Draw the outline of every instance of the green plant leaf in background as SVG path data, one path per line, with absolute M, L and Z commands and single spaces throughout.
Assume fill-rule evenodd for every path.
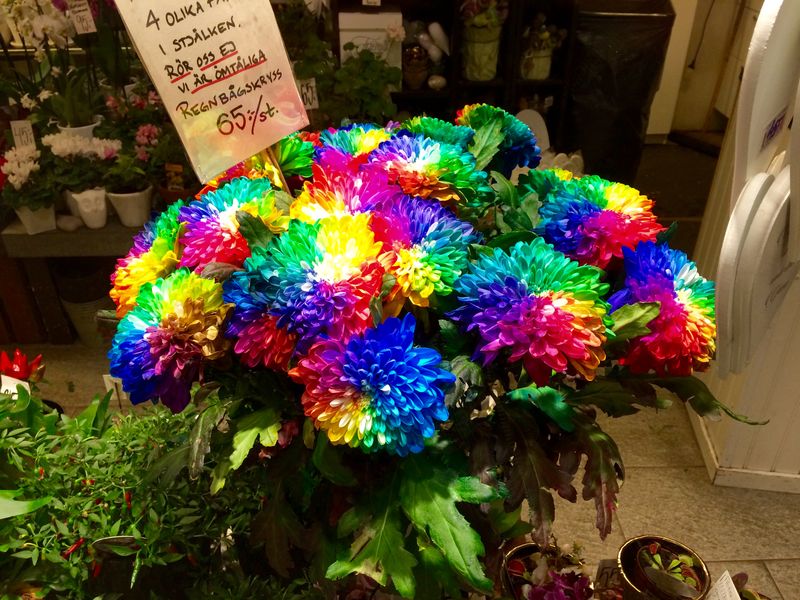
M 316 443 L 312 457 L 312 461 L 322 475 L 334 484 L 349 487 L 357 485 L 357 480 L 351 470 L 345 466 L 342 460 L 342 446 L 337 448 L 331 445 L 328 439 L 324 432 L 317 436 Z
M 441 551 L 425 536 L 419 535 L 417 539 L 419 563 L 415 571 L 417 586 L 416 598 L 420 600 L 439 600 L 443 597 L 458 598 L 463 596 L 456 576 Z M 445 597 L 442 592 L 447 593 Z
M 483 556 L 485 551 L 481 538 L 457 508 L 456 502 L 482 503 L 500 498 L 497 490 L 480 482 L 476 477 L 460 478 L 453 470 L 433 462 L 431 457 L 408 456 L 402 464 L 402 478 L 399 497 L 403 510 L 421 535 L 427 536 L 441 552 L 452 569 L 477 590 L 487 592 L 492 590 L 492 582 L 485 576 L 479 557 Z
M 622 306 L 610 315 L 614 322 L 612 329 L 615 335 L 614 342 L 627 340 L 649 334 L 650 330 L 647 326 L 650 322 L 658 316 L 660 312 L 660 302 L 641 302 Z
M 0 490 L 0 519 L 5 519 L 29 513 L 34 511 L 46 505 L 51 501 L 52 497 L 46 497 L 33 500 L 15 500 L 20 491 L 14 490 Z
M 518 208 L 520 204 L 519 197 L 516 187 L 504 176 L 500 173 L 496 171 L 492 171 L 491 176 L 494 181 L 492 185 L 497 197 L 498 203 L 502 206 L 512 209 Z
M 450 361 L 449 370 L 456 376 L 456 380 L 445 396 L 445 402 L 448 407 L 453 405 L 463 398 L 465 394 L 470 388 L 479 387 L 484 384 L 484 375 L 483 370 L 479 365 L 472 361 L 465 355 L 460 355 L 455 357 Z
M 665 378 L 645 376 L 636 376 L 634 380 L 645 381 L 666 389 L 674 393 L 682 400 L 689 403 L 692 408 L 701 416 L 715 416 L 723 412 L 735 420 L 749 425 L 765 425 L 770 421 L 755 421 L 737 413 L 716 398 L 704 383 L 694 376 Z
M 283 484 L 279 483 L 273 491 L 264 508 L 254 518 L 251 525 L 251 533 L 250 540 L 253 545 L 263 543 L 268 561 L 271 567 L 283 577 L 289 577 L 289 571 L 293 565 L 289 542 L 296 546 L 302 548 L 307 546 L 306 531 L 292 509 L 291 504 L 284 493 Z
M 575 428 L 573 421 L 575 411 L 565 400 L 563 393 L 553 388 L 545 386 L 540 387 L 534 384 L 508 392 L 508 397 L 513 400 L 531 403 L 553 420 L 565 431 L 570 432 Z
M 512 231 L 495 237 L 486 245 L 490 248 L 500 248 L 508 252 L 516 243 L 521 242 L 525 243 L 533 241 L 537 237 L 536 234 L 531 231 Z
M 473 139 L 469 147 L 469 152 L 475 156 L 476 162 L 476 169 L 481 170 L 487 166 L 498 151 L 500 145 L 504 138 L 502 131 L 503 121 L 502 116 L 498 115 L 492 119 L 477 130 Z
M 225 408 L 221 403 L 216 403 L 209 406 L 199 414 L 190 434 L 189 443 L 189 474 L 192 479 L 198 478 L 202 472 L 205 460 L 205 456 L 210 450 L 210 440 L 213 432 L 225 415 Z M 195 401 L 199 402 L 196 397 Z
M 332 579 L 340 579 L 352 573 L 359 573 L 369 576 L 381 585 L 386 586 L 390 579 L 397 591 L 405 598 L 414 598 L 416 589 L 413 571 L 418 562 L 406 548 L 401 519 L 397 504 L 397 486 L 394 482 L 372 498 L 369 507 L 361 505 L 351 509 L 340 518 L 339 529 L 340 538 L 357 532 L 356 537 L 348 550 L 346 558 L 338 560 L 329 566 L 325 577 Z
M 250 414 L 238 421 L 237 430 L 233 438 L 233 451 L 230 456 L 231 470 L 235 470 L 240 467 L 258 439 L 262 446 L 271 447 L 277 443 L 279 431 L 281 427 L 280 416 L 276 411 L 270 408 L 265 408 Z
M 239 224 L 239 230 L 246 240 L 250 248 L 260 247 L 262 248 L 267 246 L 273 237 L 272 233 L 266 224 L 260 219 L 244 211 L 237 211 L 236 218 Z

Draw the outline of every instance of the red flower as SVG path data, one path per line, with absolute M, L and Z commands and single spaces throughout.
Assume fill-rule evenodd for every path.
M 41 355 L 36 356 L 32 361 L 28 362 L 26 354 L 21 353 L 19 349 L 15 349 L 12 361 L 4 350 L 0 355 L 0 373 L 24 381 L 36 382 L 40 380 L 44 372 L 44 368 L 41 364 L 42 359 Z

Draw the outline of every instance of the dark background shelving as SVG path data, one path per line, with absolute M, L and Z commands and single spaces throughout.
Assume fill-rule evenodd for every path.
M 462 69 L 463 25 L 459 15 L 460 0 L 395 0 L 380 7 L 363 6 L 360 0 L 331 0 L 331 8 L 336 36 L 334 46 L 338 52 L 338 12 L 373 12 L 400 11 L 406 21 L 422 20 L 427 23 L 438 21 L 450 37 L 451 51 L 440 70 L 448 83 L 444 90 L 436 91 L 424 87 L 420 90 L 403 89 L 393 93 L 393 99 L 399 111 L 411 114 L 425 114 L 451 120 L 457 109 L 467 104 L 485 102 L 500 106 L 514 114 L 525 108 L 533 108 L 542 113 L 548 126 L 552 146 L 559 150 L 565 148 L 565 141 L 568 92 L 571 80 L 576 18 L 575 0 L 509 0 L 509 15 L 503 26 L 496 78 L 485 82 L 465 80 Z M 562 46 L 554 51 L 550 78 L 542 80 L 526 80 L 520 75 L 520 66 L 526 45 L 523 36 L 526 28 L 532 24 L 537 13 L 545 13 L 547 22 L 567 31 L 568 35 Z M 544 110 L 542 105 L 549 97 L 552 103 Z

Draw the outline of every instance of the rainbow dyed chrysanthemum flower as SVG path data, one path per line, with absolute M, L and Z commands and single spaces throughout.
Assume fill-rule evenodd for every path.
M 251 253 L 244 235 L 239 231 L 239 224 L 236 213 L 243 211 L 259 219 L 274 233 L 281 233 L 287 227 L 288 217 L 277 208 L 272 187 L 268 179 L 254 179 L 238 178 L 227 183 L 217 190 L 204 195 L 201 199 L 190 203 L 181 209 L 180 218 L 185 227 L 180 240 L 183 247 L 180 265 L 199 270 L 212 263 L 225 263 L 240 267 Z
M 495 197 L 492 188 L 488 185 L 486 173 L 475 169 L 475 159 L 473 155 L 456 146 L 435 141 L 422 135 L 400 132 L 389 140 L 383 143 L 369 155 L 369 165 L 382 169 L 388 174 L 390 182 L 399 184 L 405 194 L 436 200 L 457 206 L 462 204 L 474 209 L 482 209 Z
M 491 255 L 482 255 L 467 274 L 462 276 L 454 285 L 462 306 L 451 313 L 452 317 L 468 330 L 476 330 L 484 342 L 479 349 L 483 355 L 485 364 L 492 362 L 500 352 L 507 351 L 511 362 L 522 360 L 527 373 L 538 385 L 546 385 L 553 371 L 564 373 L 570 368 L 588 380 L 593 380 L 596 368 L 606 356 L 602 346 L 608 334 L 607 305 L 602 299 L 609 286 L 600 282 L 600 271 L 592 267 L 579 265 L 538 238 L 530 243 L 517 243 L 508 254 L 497 248 Z
M 609 182 L 597 177 L 588 177 L 577 180 L 567 181 L 560 186 L 556 185 L 548 194 L 539 210 L 540 220 L 535 231 L 560 251 L 582 263 L 605 268 L 613 257 L 621 258 L 624 247 L 631 248 L 641 241 L 653 241 L 663 229 L 652 212 L 653 202 L 634 189 L 623 184 Z
M 385 141 L 391 138 L 393 132 L 388 128 L 382 128 L 377 125 L 368 123 L 361 123 L 349 125 L 338 129 L 330 128 L 319 133 L 321 146 L 316 149 L 316 163 L 323 166 L 328 170 L 335 170 L 355 172 L 367 162 L 369 153 Z
M 376 242 L 369 226 L 370 214 L 359 214 L 324 219 L 314 224 L 294 220 L 285 234 L 274 239 L 266 250 L 255 253 L 245 264 L 245 271 L 235 273 L 226 284 L 225 300 L 236 305 L 228 334 L 237 339 L 236 350 L 247 353 L 251 362 L 259 360 L 268 367 L 285 367 L 289 341 L 296 342 L 296 351 L 303 353 L 322 335 L 345 339 L 370 327 L 373 322 L 369 307 L 372 300 L 380 295 L 384 269 L 378 258 L 383 244 Z M 268 347 L 279 334 L 282 344 L 277 352 Z M 263 334 L 264 339 L 249 339 Z
M 386 175 L 380 172 L 353 171 L 315 164 L 313 168 L 314 179 L 305 183 L 302 191 L 290 207 L 290 218 L 312 223 L 322 218 L 373 211 L 379 203 L 391 203 L 402 194 L 398 187 L 389 184 Z
M 402 456 L 423 451 L 425 440 L 434 435 L 437 421 L 444 421 L 449 417 L 444 401 L 445 390 L 456 380 L 451 373 L 440 368 L 441 356 L 433 349 L 413 346 L 415 322 L 410 314 L 402 320 L 393 318 L 345 342 L 334 339 L 325 339 L 312 346 L 309 352 L 289 374 L 306 388 L 302 398 L 305 414 L 314 419 L 316 426 L 324 430 L 333 444 L 346 444 L 368 451 L 382 449 Z
M 551 169 L 531 170 L 519 177 L 518 187 L 526 193 L 532 192 L 536 193 L 540 202 L 545 202 L 550 194 L 571 185 L 564 182 L 574 182 L 575 180 L 573 175 L 569 170 L 557 169 Z
M 466 149 L 473 140 L 475 133 L 473 129 L 448 122 L 437 118 L 425 116 L 416 116 L 402 123 L 401 128 L 415 134 L 420 134 L 437 141 Z
M 393 308 L 385 310 L 389 315 L 398 312 L 407 297 L 416 306 L 428 306 L 433 293 L 442 296 L 450 294 L 456 279 L 469 268 L 469 244 L 478 242 L 480 237 L 469 223 L 462 221 L 441 205 L 402 195 L 395 201 L 373 215 L 372 227 L 377 239 L 384 243 L 384 252 L 392 252 L 386 262 L 388 270 L 396 279 L 396 285 L 385 301 Z
M 132 403 L 136 404 L 149 400 L 159 400 L 176 413 L 184 409 L 189 402 L 191 385 L 202 378 L 205 367 L 225 357 L 230 344 L 223 336 L 224 324 L 230 305 L 222 304 L 222 286 L 211 280 L 202 278 L 186 269 L 180 269 L 167 278 L 143 285 L 135 306 L 120 323 L 109 354 L 111 375 L 122 379 L 124 390 L 130 394 Z
M 660 314 L 647 325 L 651 333 L 630 341 L 627 354 L 618 361 L 636 373 L 644 373 L 652 370 L 662 376 L 688 376 L 693 372 L 707 369 L 716 347 L 715 302 L 714 283 L 703 278 L 698 272 L 695 264 L 681 251 L 671 249 L 665 244 L 642 242 L 633 250 L 625 248 L 625 288 L 609 297 L 609 301 L 614 311 L 623 305 L 639 302 L 660 302 Z
M 489 164 L 488 169 L 500 171 L 505 177 L 510 177 L 515 167 L 526 167 L 535 168 L 541 160 L 540 150 L 536 144 L 535 136 L 528 127 L 517 118 L 500 108 L 485 104 L 473 104 L 464 107 L 458 111 L 456 121 L 458 125 L 469 127 L 477 132 L 491 126 L 495 122 L 500 120 L 502 139 L 499 144 L 498 151 Z
M 120 319 L 135 306 L 137 296 L 142 285 L 168 275 L 176 269 L 179 261 L 177 249 L 177 239 L 180 228 L 179 212 L 184 205 L 182 201 L 178 201 L 156 218 L 145 225 L 143 230 L 134 237 L 132 250 L 125 257 L 118 260 L 116 268 L 111 277 L 112 288 L 109 294 L 116 306 L 116 314 Z

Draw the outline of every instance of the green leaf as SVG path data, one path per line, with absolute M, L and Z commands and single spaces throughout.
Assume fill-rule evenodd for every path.
M 564 395 L 558 390 L 546 386 L 538 387 L 534 384 L 508 392 L 508 397 L 517 401 L 530 402 L 554 421 L 563 430 L 570 432 L 574 430 L 573 417 L 575 413 L 574 409 L 564 401 Z
M 328 567 L 326 577 L 332 579 L 340 579 L 352 573 L 359 573 L 369 576 L 382 586 L 387 586 L 390 579 L 397 591 L 405 598 L 415 598 L 415 582 L 413 570 L 417 563 L 416 559 L 404 546 L 405 541 L 396 499 L 396 485 L 392 484 L 384 492 L 373 495 L 370 512 L 362 506 L 351 511 L 357 517 L 348 520 L 352 523 L 359 522 L 360 529 L 350 547 L 346 558 L 338 560 Z
M 510 539 L 528 534 L 532 530 L 532 525 L 521 519 L 522 506 L 510 511 L 506 511 L 504 502 L 498 500 L 491 502 L 489 509 L 488 516 L 490 524 L 495 533 L 505 539 Z
M 533 241 L 537 236 L 531 231 L 513 231 L 495 237 L 486 244 L 487 247 L 492 248 L 500 248 L 506 251 L 508 251 L 519 242 L 527 243 Z
M 289 571 L 293 566 L 290 543 L 301 548 L 307 545 L 307 532 L 292 509 L 292 505 L 285 495 L 282 484 L 278 484 L 275 490 L 267 501 L 265 507 L 254 518 L 251 525 L 250 543 L 254 545 L 263 543 L 269 564 L 281 577 L 289 577 Z
M 660 232 L 656 237 L 656 243 L 660 244 L 669 242 L 677 230 L 678 226 L 677 222 L 672 222 L 668 228 Z
M 555 510 L 553 498 L 549 490 L 556 490 L 560 496 L 575 503 L 577 492 L 571 483 L 572 474 L 559 468 L 545 453 L 538 441 L 539 433 L 539 425 L 530 410 L 531 404 L 518 403 L 499 403 L 497 409 L 499 431 L 504 439 L 510 441 L 513 458 L 508 477 L 508 486 L 510 494 L 507 504 L 514 508 L 518 507 L 524 499 L 528 500 L 530 514 L 534 528 L 534 539 L 538 542 L 544 544 L 548 543 Z
M 496 193 L 500 205 L 513 209 L 519 207 L 519 197 L 516 187 L 504 176 L 500 172 L 492 171 L 491 176 L 494 181 L 492 186 Z
M 752 425 L 765 425 L 770 421 L 753 421 L 742 415 L 736 413 L 723 403 L 718 400 L 703 382 L 694 376 L 666 378 L 650 377 L 645 376 L 636 378 L 667 389 L 675 394 L 682 400 L 689 403 L 692 408 L 701 416 L 714 415 L 721 411 L 737 421 Z
M 351 487 L 357 485 L 357 480 L 352 471 L 343 464 L 342 457 L 341 447 L 338 449 L 330 444 L 326 435 L 322 434 L 317 436 L 317 440 L 312 457 L 312 461 L 322 475 L 336 485 Z
M 642 302 L 622 306 L 610 315 L 614 322 L 612 330 L 615 333 L 614 342 L 623 341 L 649 334 L 651 330 L 646 326 L 660 314 L 660 302 Z
M 158 480 L 163 485 L 168 485 L 173 482 L 182 469 L 187 466 L 190 452 L 190 445 L 185 445 L 174 449 L 157 460 L 146 474 L 143 481 L 149 483 Z
M 233 438 L 233 451 L 230 456 L 231 469 L 236 471 L 242 464 L 258 439 L 262 446 L 271 447 L 277 443 L 281 426 L 279 413 L 270 408 L 265 408 L 250 414 L 238 421 L 236 433 Z
M 456 576 L 441 551 L 426 537 L 421 535 L 417 537 L 419 565 L 415 570 L 417 582 L 417 593 L 416 597 L 420 600 L 439 600 L 444 597 L 459 598 L 463 596 Z
M 446 358 L 451 358 L 459 354 L 465 354 L 464 350 L 468 345 L 469 337 L 462 332 L 455 323 L 449 320 L 441 319 L 438 322 L 443 345 L 443 356 Z
M 46 505 L 51 501 L 52 497 L 46 497 L 33 500 L 14 500 L 18 492 L 11 490 L 0 490 L 0 519 L 6 519 L 33 512 Z
M 250 214 L 244 211 L 237 211 L 236 218 L 239 224 L 239 230 L 247 242 L 250 248 L 261 247 L 266 247 L 272 239 L 273 235 L 269 228 L 261 219 Z
M 473 139 L 468 149 L 475 157 L 476 161 L 476 169 L 482 170 L 487 166 L 498 151 L 500 145 L 504 138 L 502 131 L 503 121 L 502 117 L 500 115 L 485 124 L 477 130 Z
M 619 417 L 634 414 L 640 410 L 633 405 L 637 400 L 632 392 L 624 388 L 620 382 L 616 381 L 598 379 L 579 390 L 568 392 L 567 401 L 573 404 L 584 405 L 593 405 L 612 417 Z
M 74 418 L 73 423 L 86 435 L 100 437 L 107 429 L 111 421 L 108 412 L 109 403 L 112 392 L 109 392 L 101 398 L 97 395 L 87 408 Z
M 210 491 L 212 495 L 217 494 L 225 485 L 227 476 L 232 469 L 231 462 L 228 458 L 223 458 L 216 465 L 212 472 L 212 483 L 211 481 Z
M 400 503 L 405 513 L 420 533 L 428 537 L 442 553 L 450 566 L 477 590 L 487 592 L 492 590 L 492 582 L 485 575 L 479 557 L 484 555 L 485 551 L 481 538 L 457 508 L 456 502 L 486 502 L 499 498 L 498 493 L 492 488 L 483 484 L 476 478 L 459 478 L 454 470 L 436 464 L 431 457 L 408 456 L 402 464 L 402 479 L 400 487 Z
M 220 404 L 212 404 L 200 413 L 192 429 L 189 439 L 189 455 L 188 459 L 189 467 L 189 474 L 192 479 L 199 477 L 202 472 L 205 460 L 205 456 L 210 450 L 210 441 L 212 433 L 225 415 L 225 408 Z
M 369 305 L 370 313 L 372 317 L 374 326 L 376 327 L 380 325 L 383 321 L 383 305 L 380 297 L 373 297 L 371 300 Z
M 464 397 L 464 395 L 470 388 L 483 386 L 484 382 L 484 376 L 483 369 L 478 365 L 472 361 L 465 355 L 458 355 L 450 361 L 449 370 L 456 376 L 456 380 L 453 385 L 447 392 L 445 398 L 445 402 L 448 407 L 452 406 Z

